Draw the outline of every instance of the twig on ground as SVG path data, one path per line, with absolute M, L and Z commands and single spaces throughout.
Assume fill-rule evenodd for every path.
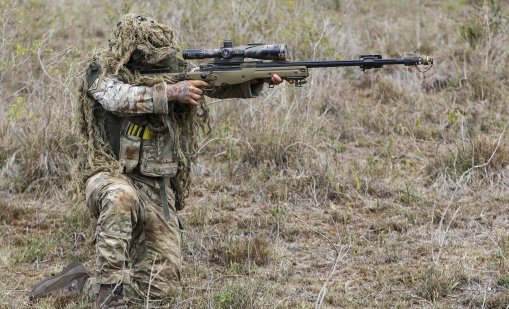
M 316 230 L 311 227 L 293 212 L 293 211 L 290 207 L 290 210 L 293 216 L 307 228 L 318 235 L 325 239 L 332 247 L 335 253 L 335 258 L 328 276 L 325 282 L 324 282 L 315 302 L 315 309 L 319 309 L 320 308 L 327 293 L 328 285 L 332 278 L 335 272 L 340 259 L 343 259 L 348 253 L 351 245 L 345 246 L 340 246 L 341 242 L 339 239 L 337 244 L 335 243 L 329 238 L 321 232 Z

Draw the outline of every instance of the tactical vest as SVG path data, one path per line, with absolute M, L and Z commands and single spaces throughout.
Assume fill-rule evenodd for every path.
M 124 173 L 138 173 L 145 176 L 154 177 L 172 177 L 176 175 L 178 167 L 174 146 L 174 138 L 161 119 L 161 115 L 149 114 L 131 117 L 120 117 L 112 112 L 105 110 L 101 104 L 95 100 L 94 112 L 94 116 L 99 126 L 103 130 L 103 135 L 109 144 L 117 160 L 119 160 L 124 167 Z M 94 63 L 87 69 L 87 83 L 90 87 L 93 83 L 101 74 L 101 70 L 100 66 Z

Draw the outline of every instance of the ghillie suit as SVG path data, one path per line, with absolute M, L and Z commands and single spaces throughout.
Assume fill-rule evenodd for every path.
M 102 75 L 115 75 L 124 83 L 136 85 L 142 84 L 152 86 L 164 81 L 170 84 L 176 82 L 164 74 L 150 75 L 133 74 L 133 68 L 150 67 L 168 67 L 173 68 L 175 72 L 184 72 L 190 68 L 189 63 L 180 57 L 180 47 L 175 43 L 173 31 L 168 26 L 157 23 L 151 19 L 131 14 L 127 14 L 120 19 L 110 38 L 108 48 L 98 51 L 89 59 L 88 68 L 98 66 Z M 78 187 L 83 189 L 83 184 L 86 179 L 100 171 L 106 171 L 114 173 L 121 173 L 123 169 L 110 144 L 103 124 L 94 115 L 95 100 L 87 94 L 90 86 L 90 75 L 86 74 L 81 83 L 81 91 L 74 115 L 75 121 L 80 137 L 81 144 L 79 172 L 81 177 L 77 177 L 79 182 Z M 173 149 L 178 168 L 176 176 L 171 178 L 171 184 L 176 196 L 177 209 L 181 209 L 184 205 L 184 200 L 189 191 L 190 183 L 190 169 L 197 143 L 197 134 L 199 129 L 208 129 L 208 110 L 203 103 L 198 108 L 185 104 L 177 104 L 169 102 L 169 114 L 156 115 L 166 127 L 173 139 Z
M 180 50 L 176 44 L 170 28 L 143 17 L 129 14 L 121 18 L 113 32 L 109 42 L 109 48 L 96 52 L 89 61 L 85 76 L 82 81 L 80 94 L 75 111 L 75 121 L 81 140 L 79 173 L 80 189 L 85 187 L 86 205 L 90 212 L 97 220 L 95 235 L 96 260 L 95 283 L 90 282 L 88 292 L 96 295 L 96 305 L 102 308 L 102 301 L 122 302 L 124 297 L 130 302 L 167 301 L 172 299 L 179 293 L 181 263 L 179 222 L 176 211 L 182 208 L 190 187 L 190 166 L 196 150 L 197 131 L 208 129 L 208 111 L 203 104 L 197 107 L 168 100 L 168 84 L 176 83 L 168 74 L 146 75 L 137 75 L 137 69 L 148 68 L 169 67 L 173 73 L 191 70 L 191 66 L 179 56 Z M 217 87 L 207 92 L 208 96 L 219 98 L 247 98 L 256 97 L 263 87 L 263 82 L 251 82 L 238 85 Z

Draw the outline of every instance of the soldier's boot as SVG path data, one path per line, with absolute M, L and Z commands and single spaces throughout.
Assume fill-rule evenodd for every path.
M 94 309 L 128 309 L 123 299 L 122 285 L 104 285 L 104 284 L 100 286 L 99 294 L 95 304 Z
M 86 281 L 89 277 L 89 274 L 84 265 L 79 261 L 74 261 L 74 262 L 65 267 L 58 275 L 49 277 L 42 280 L 35 285 L 29 293 L 28 296 L 30 300 L 35 300 L 50 295 L 68 292 L 76 292 L 81 293 Z

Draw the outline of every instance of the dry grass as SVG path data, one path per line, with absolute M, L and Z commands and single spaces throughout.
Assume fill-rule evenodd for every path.
M 507 236 L 508 170 L 508 120 L 509 7 L 506 1 L 489 0 L 363 1 L 175 1 L 171 5 L 159 2 L 21 1 L 0 1 L 0 100 L 0 308 L 31 307 L 25 296 L 32 284 L 78 257 L 93 268 L 93 247 L 87 242 L 93 223 L 87 220 L 82 205 L 71 205 L 68 187 L 74 166 L 76 134 L 71 131 L 71 107 L 83 60 L 92 48 L 106 45 L 108 28 L 125 12 L 141 12 L 172 24 L 183 46 L 213 48 L 229 37 L 239 44 L 251 42 L 286 43 L 293 60 L 355 58 L 362 54 L 379 53 L 388 58 L 429 53 L 437 63 L 425 74 L 413 68 L 392 67 L 360 73 L 357 69 L 315 69 L 303 89 L 284 84 L 253 100 L 209 101 L 213 126 L 212 134 L 204 137 L 188 208 L 181 213 L 185 225 L 183 294 L 176 308 L 313 308 L 331 272 L 321 308 L 504 308 L 508 305 L 509 243 Z M 35 308 L 72 308 L 88 306 L 85 299 L 61 297 L 40 301 Z M 348 253 L 334 264 L 339 244 Z

